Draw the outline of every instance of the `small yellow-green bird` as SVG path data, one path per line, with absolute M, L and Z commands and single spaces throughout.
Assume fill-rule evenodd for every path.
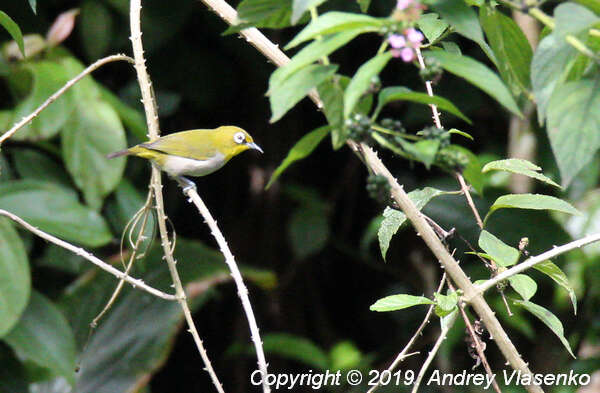
M 263 153 L 262 149 L 254 142 L 252 137 L 244 130 L 235 126 L 222 126 L 214 129 L 198 129 L 173 133 L 148 142 L 137 145 L 127 149 L 109 154 L 107 158 L 112 158 L 127 155 L 133 155 L 150 160 L 156 164 L 159 168 L 178 181 L 185 191 L 195 187 L 195 183 L 183 176 L 204 176 L 214 172 L 221 168 L 233 157 L 249 149 L 253 149 Z

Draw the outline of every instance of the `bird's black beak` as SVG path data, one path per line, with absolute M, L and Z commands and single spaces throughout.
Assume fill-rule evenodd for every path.
M 264 152 L 261 147 L 256 144 L 257 143 L 251 142 L 250 143 L 246 143 L 246 147 L 247 146 L 251 149 L 253 149 L 259 151 L 260 153 L 264 153 Z

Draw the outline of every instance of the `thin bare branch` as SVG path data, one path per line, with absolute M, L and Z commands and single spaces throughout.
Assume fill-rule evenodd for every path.
M 0 209 L 0 215 L 4 216 L 9 218 L 34 234 L 44 239 L 70 251 L 86 259 L 102 269 L 118 278 L 127 282 L 135 288 L 141 289 L 153 295 L 166 300 L 176 300 L 176 296 L 162 292 L 146 284 L 141 280 L 130 277 L 125 273 L 104 262 L 89 252 L 82 248 L 73 245 L 65 241 L 47 233 L 39 229 L 28 223 L 19 217 L 5 210 Z
M 461 189 L 467 200 L 467 202 L 473 214 L 480 229 L 483 229 L 483 222 L 474 203 L 469 190 L 470 187 L 466 183 L 463 176 L 461 172 L 456 172 L 455 174 L 459 182 Z
M 126 61 L 132 63 L 135 61 L 130 57 L 122 54 L 118 54 L 105 57 L 95 62 L 89 66 L 74 78 L 69 81 L 61 88 L 49 97 L 46 101 L 30 114 L 17 123 L 0 137 L 0 146 L 21 128 L 30 122 L 36 117 L 45 109 L 80 80 L 95 70 L 108 63 L 118 61 Z

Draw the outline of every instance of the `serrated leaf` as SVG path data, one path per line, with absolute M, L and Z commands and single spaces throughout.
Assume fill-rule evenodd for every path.
M 409 295 L 403 294 L 398 295 L 393 295 L 382 298 L 378 300 L 369 307 L 371 311 L 383 312 L 394 311 L 418 305 L 431 305 L 435 303 L 426 297 Z
M 293 0 L 291 20 L 291 24 L 296 24 L 300 19 L 306 11 L 307 11 L 312 7 L 316 7 L 324 2 L 326 0 Z
M 519 260 L 519 250 L 507 245 L 495 236 L 487 231 L 482 229 L 478 242 L 479 247 L 485 251 L 498 265 L 505 267 L 513 265 Z
M 534 164 L 528 161 L 523 159 L 512 158 L 508 159 L 493 161 L 488 163 L 483 167 L 482 172 L 484 173 L 495 170 L 499 170 L 531 177 L 559 188 L 562 187 L 541 173 L 540 174 L 541 168 Z
M 438 109 L 448 112 L 458 117 L 471 124 L 471 120 L 462 113 L 453 103 L 446 99 L 438 96 L 429 96 L 427 93 L 415 92 L 403 86 L 396 87 L 390 87 L 382 89 L 379 94 L 377 106 L 374 112 L 376 118 L 384 106 L 393 101 L 409 101 L 428 105 L 432 104 L 436 105 Z
M 28 180 L 0 182 L 0 208 L 15 214 L 32 225 L 66 240 L 93 247 L 99 247 L 109 242 L 112 236 L 104 219 L 95 211 L 78 203 L 77 194 L 73 191 L 50 183 Z
M 248 27 L 279 28 L 290 26 L 292 14 L 292 0 L 243 0 L 237 7 L 239 23 L 231 26 L 225 31 L 225 35 L 236 33 Z
M 451 292 L 447 295 L 444 295 L 438 292 L 434 293 L 435 301 L 435 312 L 438 317 L 444 317 L 456 310 L 458 302 L 458 294 L 455 292 Z
M 533 266 L 533 268 L 545 274 L 554 280 L 558 284 L 564 288 L 569 294 L 573 307 L 575 316 L 577 312 L 577 301 L 575 292 L 571 286 L 565 273 L 556 265 L 550 261 L 545 261 L 540 263 Z
M 17 23 L 14 22 L 13 19 L 4 12 L 0 10 L 0 23 L 11 36 L 16 43 L 21 53 L 24 58 L 26 56 L 22 32 Z M 35 13 L 35 5 L 33 5 L 34 11 Z
M 306 157 L 311 154 L 321 141 L 329 132 L 331 128 L 330 126 L 325 126 L 316 129 L 305 135 L 291 148 L 286 157 L 282 162 L 275 170 L 265 188 L 268 189 L 277 178 L 293 163 Z
M 496 100 L 512 113 L 522 118 L 522 114 L 510 92 L 506 86 L 496 74 L 483 64 L 467 56 L 463 56 L 443 51 L 428 51 L 424 56 L 437 60 L 445 70 L 462 78 L 484 91 Z
M 393 22 L 385 18 L 376 18 L 366 15 L 352 13 L 336 12 L 329 12 L 320 16 L 313 21 L 300 32 L 294 38 L 284 49 L 288 50 L 308 40 L 334 33 L 344 31 L 354 31 L 360 34 L 367 32 L 375 32 Z
M 0 278 L 0 320 L 0 337 L 4 336 L 7 332 L 11 330 L 20 318 L 28 302 L 30 294 L 31 286 L 29 263 L 25 248 L 18 234 L 7 218 L 0 218 Z
M 506 208 L 531 209 L 534 210 L 552 210 L 580 216 L 581 213 L 570 204 L 567 202 L 552 196 L 537 194 L 508 194 L 500 197 L 494 202 L 484 220 L 484 224 L 492 213 L 499 209 Z
M 275 89 L 291 75 L 292 75 L 300 69 L 312 63 L 321 58 L 330 54 L 356 37 L 358 33 L 353 31 L 348 31 L 330 35 L 320 40 L 315 41 L 305 47 L 292 57 L 289 63 L 282 67 L 277 68 L 272 74 L 269 80 L 269 88 L 268 94 Z
M 78 103 L 76 111 L 65 125 L 62 131 L 62 154 L 67 168 L 77 186 L 83 193 L 87 204 L 98 210 L 102 205 L 104 197 L 114 190 L 120 181 L 124 171 L 125 159 L 107 159 L 106 155 L 126 148 L 125 132 L 118 116 L 112 107 L 100 100 L 87 100 Z
M 347 118 L 351 114 L 361 97 L 367 90 L 371 84 L 372 78 L 380 73 L 392 57 L 392 52 L 385 52 L 374 57 L 363 64 L 357 71 L 346 88 L 344 94 L 344 118 Z
M 600 147 L 600 77 L 596 77 L 595 80 L 587 79 L 571 82 L 558 86 L 552 94 L 548 107 L 548 124 L 547 131 L 555 158 L 561 174 L 562 185 L 567 186 L 573 178 L 594 156 Z
M 377 235 L 382 256 L 385 261 L 391 239 L 397 232 L 400 227 L 406 220 L 406 216 L 401 211 L 386 207 L 383 213 L 383 219 Z M 414 190 L 408 193 L 408 195 L 411 200 L 419 210 L 423 209 L 426 204 L 432 199 L 438 196 L 451 193 L 446 191 L 439 190 L 431 187 L 424 187 L 426 188 Z
M 546 326 L 550 328 L 553 332 L 557 336 L 573 358 L 576 358 L 572 351 L 569 343 L 564 335 L 564 329 L 562 324 L 558 318 L 552 313 L 548 310 L 543 307 L 536 304 L 528 301 L 524 301 L 514 300 L 513 302 L 518 305 L 523 307 L 543 322 Z
M 533 279 L 528 276 L 524 274 L 517 274 L 507 278 L 511 286 L 523 299 L 527 301 L 536 293 L 537 289 L 537 283 Z
M 271 91 L 269 98 L 272 115 L 270 121 L 272 123 L 278 120 L 308 94 L 310 90 L 329 78 L 337 71 L 337 65 L 322 66 L 324 65 L 309 65 L 299 70 L 290 76 Z
M 439 19 L 439 15 L 436 13 L 428 13 L 421 15 L 417 22 L 417 26 L 423 33 L 429 42 L 433 44 L 444 32 L 449 26 L 447 22 Z
M 64 376 L 72 386 L 75 382 L 75 361 L 76 351 L 73 333 L 66 319 L 55 305 L 48 299 L 39 293 L 34 291 L 31 295 L 28 305 L 17 325 L 4 337 L 4 341 L 16 351 L 23 358 L 33 362 L 38 365 L 49 369 L 57 376 Z
M 496 58 L 499 71 L 503 78 L 515 94 L 529 90 L 530 86 L 530 65 L 532 57 L 532 49 L 526 37 L 520 28 L 513 19 L 499 12 L 494 8 L 490 6 L 480 7 L 480 19 L 483 28 L 489 41 Z
M 346 141 L 348 136 L 348 129 L 344 126 L 343 109 L 344 105 L 343 100 L 344 88 L 348 84 L 344 81 L 349 78 L 335 76 L 319 85 L 317 89 L 323 103 L 323 111 L 331 128 L 331 133 L 332 147 L 336 150 L 342 147 Z
M 414 143 L 406 141 L 398 137 L 397 141 L 408 154 L 410 158 L 423 163 L 428 170 L 435 160 L 438 151 L 440 146 L 440 141 L 435 139 L 425 140 L 421 140 Z
M 497 62 L 491 49 L 485 41 L 481 27 L 475 11 L 462 0 L 433 0 L 428 2 L 434 10 L 438 12 L 442 17 L 446 21 L 452 26 L 457 33 L 477 43 L 490 59 L 493 63 Z

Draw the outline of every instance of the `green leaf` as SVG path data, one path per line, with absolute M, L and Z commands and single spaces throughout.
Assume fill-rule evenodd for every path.
M 523 307 L 543 322 L 547 327 L 551 329 L 556 336 L 557 336 L 573 358 L 576 358 L 572 351 L 569 343 L 564 335 L 564 329 L 562 324 L 558 318 L 552 313 L 548 310 L 538 305 L 528 301 L 512 300 L 515 304 Z
M 377 117 L 384 106 L 391 102 L 400 100 L 403 101 L 409 101 L 429 105 L 434 104 L 440 109 L 456 116 L 471 124 L 471 120 L 462 113 L 453 103 L 446 99 L 438 96 L 434 96 L 432 97 L 425 93 L 415 92 L 403 86 L 399 86 L 397 87 L 389 87 L 381 90 L 378 96 L 378 103 L 373 116 Z
M 408 154 L 410 158 L 423 163 L 428 170 L 435 160 L 438 151 L 440 146 L 440 140 L 422 140 L 414 143 L 406 141 L 398 137 L 397 142 L 401 145 L 403 150 Z M 393 147 L 393 145 L 388 144 L 384 147 Z M 375 139 L 379 142 L 383 141 L 379 138 Z M 393 151 L 397 151 L 394 147 Z
M 386 207 L 383 213 L 383 220 L 379 229 L 378 236 L 381 253 L 384 260 L 385 260 L 391 239 L 401 226 L 406 220 L 406 216 L 401 211 L 387 207 Z M 453 193 L 440 190 L 430 187 L 424 187 L 426 188 L 414 190 L 407 194 L 418 210 L 423 209 L 430 200 L 438 196 Z
M 456 134 L 464 137 L 473 141 L 474 139 L 471 135 L 463 131 L 459 130 L 455 128 L 451 128 L 453 129 L 448 130 L 448 134 Z
M 19 236 L 7 218 L 0 218 L 0 277 L 3 277 L 0 281 L 0 337 L 6 334 L 17 323 L 27 304 L 30 296 L 31 284 L 29 264 L 26 251 L 22 242 Z
M 4 12 L 0 10 L 0 23 L 11 36 L 17 44 L 20 51 L 24 58 L 26 56 L 22 32 L 17 24 Z M 32 7 L 35 13 L 35 3 Z
M 533 268 L 545 274 L 554 280 L 558 284 L 564 288 L 569 294 L 574 310 L 574 314 L 578 313 L 577 312 L 577 302 L 576 295 L 574 290 L 571 286 L 565 273 L 556 265 L 550 261 L 545 261 L 540 263 L 533 266 Z
M 495 210 L 505 208 L 531 209 L 536 210 L 552 210 L 580 216 L 581 213 L 570 204 L 558 198 L 546 195 L 536 194 L 508 194 L 498 198 L 491 207 L 484 220 L 484 223 Z
M 40 366 L 51 370 L 56 376 L 64 376 L 72 386 L 75 382 L 75 361 L 76 351 L 73 333 L 66 319 L 55 305 L 40 293 L 33 291 L 28 305 L 22 317 L 12 331 L 3 340 L 17 352 L 19 356 Z
M 482 172 L 484 173 L 495 170 L 499 170 L 531 177 L 556 187 L 561 188 L 560 186 L 549 178 L 539 172 L 541 168 L 527 160 L 514 158 L 513 159 L 509 159 L 493 161 L 488 163 L 483 167 Z
M 560 4 L 554 9 L 555 25 L 553 33 L 563 37 L 569 34 L 575 35 L 587 30 L 595 24 L 600 21 L 600 17 L 596 15 L 590 10 L 583 6 L 570 2 L 565 2 Z
M 521 112 L 518 106 L 510 92 L 498 76 L 487 67 L 481 63 L 467 56 L 463 56 L 443 51 L 427 51 L 426 56 L 437 60 L 445 70 L 462 78 L 481 89 L 495 99 L 507 109 L 522 118 Z
M 426 297 L 401 294 L 384 297 L 378 300 L 370 306 L 370 310 L 380 312 L 394 311 L 418 305 L 431 305 L 435 303 Z
M 471 8 L 462 0 L 433 0 L 428 2 L 434 10 L 438 12 L 442 17 L 446 21 L 453 27 L 456 32 L 469 39 L 477 43 L 490 59 L 495 63 L 495 58 L 491 49 L 485 41 L 481 27 L 475 11 Z
M 356 345 L 349 341 L 342 341 L 335 344 L 331 349 L 329 353 L 330 365 L 329 370 L 346 370 L 359 367 L 362 359 L 363 359 L 363 355 Z
M 595 12 L 596 14 L 600 14 L 600 1 L 598 0 L 574 0 L 575 2 L 580 4 Z
M 37 13 L 36 8 L 37 3 L 36 5 L 37 0 L 28 0 L 31 8 L 32 8 L 32 9 L 35 15 Z
M 272 115 L 270 122 L 272 123 L 278 120 L 297 103 L 307 95 L 310 90 L 329 78 L 336 72 L 338 66 L 334 65 L 325 66 L 316 64 L 307 66 L 299 70 L 290 76 L 271 91 L 269 98 Z
M 492 234 L 482 229 L 478 242 L 479 247 L 485 251 L 498 265 L 505 267 L 513 265 L 519 260 L 519 250 L 507 245 Z
M 286 333 L 270 333 L 263 336 L 263 346 L 266 353 L 279 356 L 286 359 L 294 360 L 309 366 L 324 370 L 328 369 L 329 361 L 327 354 L 309 339 Z M 253 346 L 250 350 L 254 353 Z
M 95 60 L 105 55 L 110 46 L 113 33 L 113 20 L 111 14 L 105 5 L 101 2 L 93 0 L 87 0 L 81 6 L 81 19 L 77 26 L 80 33 L 84 51 L 89 60 Z
M 451 292 L 447 295 L 444 295 L 438 292 L 434 293 L 435 301 L 435 312 L 438 317 L 444 317 L 456 310 L 458 302 L 458 294 L 455 292 Z
M 77 186 L 83 193 L 87 204 L 98 210 L 102 205 L 104 197 L 116 188 L 121 179 L 125 165 L 125 159 L 107 159 L 106 154 L 126 148 L 125 132 L 119 118 L 113 108 L 104 102 L 96 100 L 87 100 L 79 103 L 77 110 L 65 125 L 62 134 L 62 153 L 67 169 L 72 176 Z
M 305 47 L 295 55 L 291 59 L 289 63 L 282 67 L 277 68 L 272 74 L 269 80 L 269 88 L 268 94 L 275 89 L 289 77 L 302 68 L 325 56 L 330 54 L 356 37 L 358 33 L 354 31 L 350 31 L 330 35 L 320 40 L 315 41 Z
M 344 124 L 343 110 L 344 106 L 343 98 L 344 78 L 340 77 L 335 77 L 324 82 L 317 87 L 317 90 L 323 103 L 323 111 L 331 128 L 332 146 L 336 150 L 343 146 L 346 141 L 348 136 L 348 132 Z
M 516 275 L 509 277 L 508 280 L 511 286 L 523 299 L 527 301 L 536 293 L 537 289 L 537 285 L 535 281 L 527 275 L 523 274 L 516 274 Z
M 54 184 L 29 180 L 19 180 L 0 183 L 0 207 L 17 215 L 29 223 L 43 230 L 66 240 L 76 242 L 86 246 L 99 247 L 109 242 L 112 236 L 104 219 L 95 211 L 82 205 L 78 202 L 76 193 L 71 190 L 60 187 Z
M 19 120 L 33 112 L 53 94 L 67 83 L 69 76 L 66 70 L 58 64 L 46 61 L 24 64 L 22 71 L 31 74 L 31 90 L 26 98 L 18 104 L 14 111 L 14 119 Z M 66 92 L 43 111 L 29 124 L 21 128 L 11 139 L 19 141 L 27 140 L 32 141 L 49 139 L 57 134 L 69 118 L 74 109 L 73 98 L 71 92 Z
M 296 24 L 300 19 L 306 11 L 307 11 L 312 7 L 316 7 L 323 3 L 326 0 L 293 0 L 291 20 L 291 24 Z
M 500 73 L 515 95 L 530 89 L 530 67 L 532 56 L 532 49 L 526 37 L 518 25 L 509 17 L 495 10 L 495 8 L 488 6 L 480 7 L 480 17 L 481 23 L 495 55 Z
M 363 64 L 357 71 L 346 88 L 344 94 L 344 118 L 349 117 L 362 95 L 366 92 L 370 85 L 373 77 L 378 75 L 392 57 L 392 53 L 388 51 L 374 57 Z
M 367 13 L 369 7 L 371 2 L 371 0 L 357 0 L 358 5 L 359 4 L 362 13 Z
M 330 126 L 325 126 L 318 128 L 305 135 L 291 148 L 286 157 L 273 173 L 265 189 L 268 189 L 277 178 L 293 163 L 306 157 L 311 154 L 321 141 L 329 132 L 331 128 Z
M 320 252 L 327 244 L 330 233 L 328 208 L 321 200 L 316 198 L 308 203 L 304 203 L 298 208 L 294 212 L 288 224 L 289 237 L 293 252 L 296 258 L 300 260 L 305 259 Z
M 594 80 L 586 79 L 567 83 L 557 87 L 553 93 L 548 106 L 548 126 L 547 131 L 555 158 L 561 174 L 562 186 L 567 186 L 582 168 L 589 163 L 600 147 L 600 76 Z
M 292 14 L 292 0 L 244 0 L 237 6 L 239 24 L 230 26 L 225 32 L 224 35 L 235 33 L 249 27 L 276 28 L 290 27 Z
M 50 182 L 69 187 L 71 184 L 68 174 L 62 166 L 48 155 L 44 154 L 37 150 L 31 149 L 19 149 L 13 151 L 12 155 L 15 167 L 19 175 L 24 178 L 41 181 Z
M 109 90 L 102 86 L 99 86 L 101 90 L 101 99 L 111 106 L 116 111 L 124 125 L 138 140 L 142 141 L 147 140 L 147 125 L 144 117 L 141 112 L 127 105 L 119 98 Z
M 417 27 L 421 30 L 429 42 L 429 43 L 434 44 L 439 37 L 445 32 L 449 25 L 446 21 L 439 19 L 439 15 L 436 13 L 429 13 L 421 15 L 417 22 Z
M 336 12 L 329 12 L 320 16 L 304 28 L 284 49 L 288 50 L 308 40 L 342 31 L 354 31 L 360 34 L 368 32 L 374 32 L 378 31 L 383 27 L 393 22 L 385 18 L 376 18 L 366 15 L 352 13 Z
M 128 180 L 123 179 L 114 192 L 114 198 L 108 199 L 106 207 L 105 216 L 113 228 L 115 233 L 122 233 L 126 225 L 145 203 L 146 199 Z M 144 243 L 153 241 L 155 233 L 155 217 L 150 210 L 146 223 L 145 235 L 147 238 L 147 242 L 142 242 L 141 249 L 147 248 Z M 142 223 L 141 220 L 138 226 L 132 237 L 135 239 Z

